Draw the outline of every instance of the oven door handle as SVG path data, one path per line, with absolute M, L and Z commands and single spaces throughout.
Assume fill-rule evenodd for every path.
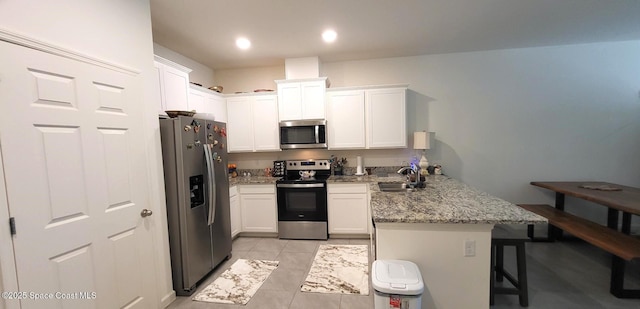
M 277 184 L 276 187 L 281 188 L 323 188 L 325 185 L 322 183 L 313 183 L 311 184 Z

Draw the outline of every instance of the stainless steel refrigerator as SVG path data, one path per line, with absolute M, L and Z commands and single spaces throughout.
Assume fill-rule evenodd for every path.
M 160 126 L 164 171 L 171 260 L 174 290 L 179 295 L 191 295 L 195 290 L 197 283 L 220 263 L 231 256 L 230 208 L 226 144 L 226 127 L 224 123 L 190 117 L 179 116 L 171 119 L 160 119 Z

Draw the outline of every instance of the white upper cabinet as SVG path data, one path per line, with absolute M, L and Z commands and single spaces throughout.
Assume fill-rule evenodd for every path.
M 254 132 L 254 151 L 280 151 L 279 132 L 279 125 L 277 113 L 277 95 L 264 95 L 262 96 L 253 96 L 252 111 Z
M 257 95 L 233 96 L 227 98 L 227 113 L 228 117 L 227 128 L 228 139 L 227 140 L 229 152 L 280 151 L 277 99 L 276 95 L 271 94 L 269 95 Z
M 365 100 L 366 130 L 367 148 L 407 148 L 406 117 L 406 87 L 399 87 L 397 88 L 373 89 L 365 90 Z
M 333 91 L 327 92 L 327 104 L 326 113 L 328 136 L 328 149 L 362 149 L 366 147 L 365 132 L 365 99 L 364 90 L 349 90 L 347 91 Z
M 194 110 L 198 113 L 203 113 L 214 114 L 214 121 L 227 122 L 227 107 L 225 98 L 216 92 L 194 85 L 190 85 L 189 94 L 188 110 Z
M 251 101 L 250 97 L 235 97 L 231 98 L 227 98 L 227 112 L 228 116 L 227 131 L 228 152 L 249 152 L 253 151 L 253 125 L 252 118 Z
M 406 85 L 393 85 L 391 86 L 377 86 L 373 88 L 368 87 L 348 88 L 344 90 L 333 90 L 327 92 L 327 115 L 328 149 L 365 149 L 388 148 L 407 148 L 406 121 Z
M 189 76 L 190 69 L 158 56 L 155 56 L 155 60 L 154 64 L 157 71 L 160 85 L 161 99 L 159 110 L 159 114 L 166 115 L 165 110 L 188 110 Z
M 313 79 L 289 80 L 277 80 L 279 120 L 325 119 L 325 98 L 327 78 L 315 78 Z

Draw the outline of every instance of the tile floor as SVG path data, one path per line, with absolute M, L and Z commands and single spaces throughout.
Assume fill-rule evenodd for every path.
M 209 303 L 193 301 L 188 297 L 178 297 L 168 308 L 192 309 L 201 308 L 213 309 L 220 308 L 242 308 L 249 309 L 258 308 L 273 309 L 288 308 L 357 309 L 373 308 L 373 291 L 370 285 L 370 296 L 353 295 L 329 294 L 301 292 L 300 287 L 307 275 L 319 244 L 346 244 L 369 245 L 369 239 L 331 239 L 327 241 L 303 240 L 285 240 L 273 238 L 258 238 L 240 237 L 233 241 L 232 257 L 217 268 L 198 287 L 197 293 L 210 283 L 239 258 L 278 260 L 280 263 L 278 267 L 263 284 L 246 306 Z M 374 260 L 370 257 L 370 264 Z
M 332 239 L 324 241 L 283 240 L 272 238 L 256 238 L 240 237 L 233 242 L 233 257 L 219 267 L 199 285 L 197 293 L 231 265 L 237 258 L 280 260 L 280 265 L 270 276 L 246 306 L 218 304 L 192 301 L 189 297 L 178 297 L 168 308 L 176 309 L 257 308 L 273 309 L 284 308 L 320 308 L 324 309 L 341 308 L 350 309 L 373 308 L 373 288 L 368 296 L 331 294 L 303 293 L 299 291 L 301 283 L 305 279 L 319 244 L 329 243 L 342 244 L 369 244 L 369 240 L 357 239 Z M 608 254 L 579 240 L 569 240 L 553 243 L 527 243 L 527 257 L 529 292 L 529 308 L 535 309 L 572 308 L 640 308 L 640 299 L 619 299 L 609 294 L 610 258 Z M 628 265 L 626 284 L 626 288 L 640 288 L 640 263 L 633 262 Z M 495 305 L 490 308 L 520 308 L 517 296 L 505 295 L 496 295 Z M 505 249 L 505 263 L 514 262 L 506 268 L 515 271 L 515 259 L 511 250 Z

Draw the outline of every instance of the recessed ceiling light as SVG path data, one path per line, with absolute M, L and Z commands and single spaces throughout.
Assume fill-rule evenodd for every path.
M 331 43 L 335 41 L 337 37 L 337 33 L 333 30 L 327 30 L 322 33 L 323 40 L 328 43 Z
M 237 39 L 236 42 L 237 47 L 244 50 L 248 49 L 251 45 L 251 42 L 247 39 L 242 37 Z

